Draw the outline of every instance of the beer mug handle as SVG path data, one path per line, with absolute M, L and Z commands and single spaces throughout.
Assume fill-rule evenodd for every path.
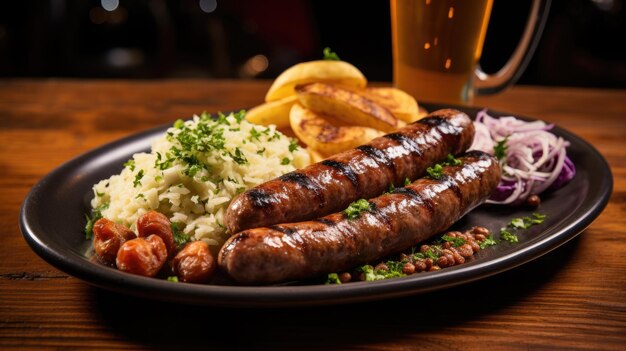
M 475 76 L 474 85 L 477 94 L 492 94 L 501 91 L 516 81 L 521 75 L 528 64 L 537 46 L 547 18 L 551 0 L 533 0 L 528 20 L 520 42 L 507 63 L 499 71 L 494 74 L 487 74 L 481 70 L 479 65 L 475 71 Z

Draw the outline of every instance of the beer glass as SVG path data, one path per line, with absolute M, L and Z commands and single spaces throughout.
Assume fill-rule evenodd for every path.
M 492 75 L 485 74 L 478 65 L 494 0 L 390 0 L 392 27 L 394 85 L 412 95 L 419 101 L 459 104 L 471 104 L 474 93 L 482 94 L 498 92 L 517 80 L 528 63 L 535 49 L 544 26 L 551 0 L 533 0 L 528 20 L 520 42 L 509 60 L 500 71 Z

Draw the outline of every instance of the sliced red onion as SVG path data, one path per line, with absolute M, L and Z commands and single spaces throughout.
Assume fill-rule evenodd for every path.
M 566 155 L 566 148 L 570 143 L 548 131 L 555 125 L 540 121 L 526 122 L 511 116 L 496 118 L 489 116 L 485 110 L 478 112 L 475 123 L 476 135 L 471 148 L 484 151 L 493 155 L 495 145 L 506 138 L 506 157 L 502 160 L 503 178 L 488 203 L 499 204 L 518 204 L 526 201 L 527 197 L 534 194 L 539 194 L 548 189 L 555 190 L 567 184 L 574 176 L 576 172 L 574 164 Z

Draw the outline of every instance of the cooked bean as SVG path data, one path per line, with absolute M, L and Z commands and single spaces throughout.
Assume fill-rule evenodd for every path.
M 182 282 L 197 283 L 203 283 L 207 282 L 212 278 L 217 266 L 215 258 L 211 253 L 207 244 L 202 241 L 195 241 L 189 243 L 176 255 L 172 261 L 173 268 L 176 275 Z
M 94 224 L 93 231 L 94 235 L 93 244 L 96 257 L 102 264 L 113 265 L 116 259 L 117 253 L 121 245 L 126 241 L 135 237 L 135 234 L 129 228 L 105 218 L 101 218 Z
M 404 274 L 409 275 L 413 274 L 414 273 L 416 268 L 414 264 L 408 262 L 404 264 L 402 270 Z
M 447 267 L 448 265 L 448 260 L 446 256 L 444 255 L 443 255 L 439 257 L 437 261 L 437 265 L 443 268 Z
M 424 260 L 419 260 L 414 263 L 415 268 L 416 273 L 417 272 L 421 272 L 426 270 L 427 268 L 426 264 L 425 264 Z
M 474 253 L 472 248 L 471 245 L 466 243 L 467 244 L 461 245 L 461 246 L 457 248 L 458 253 L 463 257 L 466 258 L 471 257 Z
M 378 264 L 374 267 L 374 270 L 387 271 L 388 271 L 388 266 L 384 263 L 382 262 Z
M 168 254 L 171 255 L 175 252 L 176 247 L 170 221 L 165 215 L 155 211 L 149 211 L 137 219 L 137 231 L 139 237 L 147 237 L 151 235 L 157 235 L 162 239 L 167 249 Z
M 152 277 L 156 275 L 166 262 L 167 258 L 167 249 L 161 237 L 155 235 L 151 235 L 146 238 L 137 238 L 124 242 L 121 246 L 117 254 L 116 263 L 118 269 L 130 273 L 139 275 Z
M 351 281 L 352 279 L 352 275 L 348 272 L 343 272 L 338 275 L 339 280 L 343 283 L 347 283 Z
M 470 233 L 475 234 L 481 234 L 485 236 L 490 236 L 488 228 L 476 226 L 470 230 Z
M 532 207 L 537 207 L 540 205 L 541 201 L 540 197 L 537 195 L 532 195 L 527 198 L 527 204 Z

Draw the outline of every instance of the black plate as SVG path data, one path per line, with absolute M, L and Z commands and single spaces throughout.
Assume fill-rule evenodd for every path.
M 400 278 L 371 282 L 357 282 L 340 285 L 292 285 L 253 287 L 220 285 L 200 285 L 176 283 L 132 275 L 92 262 L 88 257 L 90 242 L 85 240 L 83 230 L 92 194 L 91 185 L 121 171 L 122 165 L 134 153 L 149 150 L 151 140 L 163 132 L 168 126 L 162 126 L 111 143 L 73 159 L 52 172 L 33 187 L 22 205 L 20 223 L 23 235 L 34 251 L 48 262 L 63 271 L 98 287 L 148 298 L 188 303 L 228 306 L 289 306 L 355 302 L 391 298 L 441 289 L 481 279 L 518 266 L 547 253 L 579 234 L 599 215 L 607 203 L 612 191 L 612 177 L 608 164 L 595 148 L 574 134 L 557 127 L 553 129 L 554 133 L 570 141 L 568 154 L 577 167 L 577 175 L 567 186 L 543 197 L 540 212 L 549 215 L 544 222 L 520 234 L 520 242 L 515 245 L 504 242 L 480 252 L 473 261 L 436 272 L 422 273 Z M 484 206 L 473 211 L 455 225 L 459 228 L 468 228 L 474 225 L 481 225 L 496 231 L 515 217 L 529 215 L 530 211 Z M 459 108 L 474 117 L 478 108 Z M 493 116 L 513 115 L 490 111 Z M 431 111 L 443 106 L 425 105 Z

